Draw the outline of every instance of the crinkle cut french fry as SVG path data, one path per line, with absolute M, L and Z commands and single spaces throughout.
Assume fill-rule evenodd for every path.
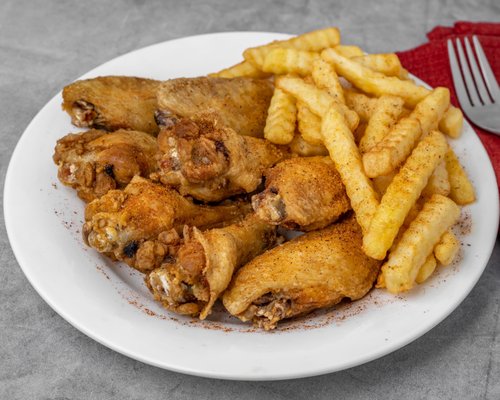
M 339 81 L 338 76 L 333 66 L 325 61 L 318 57 L 314 62 L 312 70 L 312 77 L 315 83 L 318 88 L 326 90 L 334 99 L 341 103 L 345 104 L 345 100 L 344 96 L 343 89 Z
M 259 78 L 266 78 L 270 76 L 270 74 L 263 72 L 248 61 L 243 61 L 239 63 L 215 73 L 208 74 L 209 77 L 230 78 L 240 77 Z
M 297 112 L 297 108 L 295 102 L 295 98 L 287 93 L 276 87 L 270 103 L 265 127 L 264 128 L 264 137 L 273 143 L 278 144 L 287 144 L 292 141 L 295 133 Z
M 319 89 L 315 86 L 307 83 L 302 79 L 296 77 L 284 76 L 277 81 L 276 86 L 297 98 L 299 100 L 306 104 L 309 109 L 318 116 L 322 117 L 332 106 L 345 117 L 349 128 L 352 132 L 359 125 L 359 116 L 352 110 L 351 110 L 345 105 L 334 100 L 326 91 Z
M 429 197 L 434 194 L 440 194 L 444 196 L 448 196 L 450 192 L 450 183 L 448 177 L 448 173 L 446 169 L 446 165 L 444 160 L 439 163 L 434 171 L 430 177 L 428 182 L 422 193 L 422 196 Z
M 424 205 L 422 210 L 404 233 L 396 248 L 391 252 L 387 261 L 382 267 L 382 271 L 387 289 L 394 294 L 411 289 L 414 283 L 420 268 L 423 264 L 444 232 L 454 224 L 460 215 L 460 209 L 453 201 L 446 197 L 439 195 L 433 195 Z
M 328 62 L 333 63 L 338 74 L 346 79 L 355 86 L 366 92 L 379 97 L 384 94 L 398 96 L 403 98 L 408 106 L 413 107 L 429 94 L 430 91 L 424 87 L 418 86 L 413 82 L 408 80 L 402 80 L 396 77 L 388 77 L 341 55 L 332 48 L 324 50 L 321 54 L 322 58 Z
M 364 55 L 364 52 L 360 47 L 352 45 L 343 45 L 341 44 L 334 47 L 337 52 L 343 56 L 349 58 L 351 58 Z
M 387 251 L 391 246 L 399 230 L 411 208 L 416 202 L 427 183 L 430 176 L 438 164 L 444 157 L 447 150 L 447 141 L 439 131 L 433 131 L 424 138 L 417 146 L 388 187 L 373 218 L 369 229 L 363 239 L 363 249 L 368 256 L 381 260 L 385 258 Z
M 349 108 L 355 111 L 358 115 L 361 121 L 368 122 L 373 114 L 378 102 L 378 99 L 369 97 L 364 94 L 360 93 L 350 90 L 345 90 L 344 93 L 346 104 Z
M 429 278 L 435 270 L 437 265 L 437 262 L 435 257 L 433 253 L 431 252 L 422 265 L 419 269 L 415 280 L 417 284 L 421 284 Z
M 399 97 L 383 95 L 379 98 L 368 124 L 359 146 L 362 153 L 364 153 L 370 150 L 384 138 L 395 123 L 403 110 L 404 101 Z
M 265 72 L 279 75 L 288 74 L 297 74 L 302 76 L 311 75 L 313 68 L 313 64 L 315 60 L 320 58 L 318 54 L 316 53 L 288 48 L 274 48 L 266 56 L 261 69 Z
M 323 144 L 319 144 L 315 145 L 311 144 L 304 140 L 300 134 L 296 134 L 293 139 L 289 146 L 292 152 L 293 153 L 301 157 L 324 156 L 328 156 L 328 151 Z
M 434 254 L 436 258 L 443 266 L 447 266 L 451 264 L 456 256 L 460 248 L 460 242 L 451 230 L 447 230 L 441 237 L 439 241 L 434 248 Z
M 449 136 L 453 138 L 458 138 L 461 134 L 463 126 L 463 120 L 464 120 L 462 111 L 458 108 L 450 105 L 450 106 L 443 116 L 439 123 L 439 129 L 444 133 Z
M 450 185 L 450 198 L 460 205 L 464 205 L 472 203 L 475 201 L 475 193 L 474 188 L 467 176 L 458 159 L 453 150 L 449 148 L 445 157 L 446 168 L 448 173 L 448 177 Z
M 436 87 L 430 94 L 417 104 L 411 115 L 413 117 L 419 120 L 421 125 L 423 134 L 427 133 L 431 130 L 438 128 L 438 124 L 446 111 L 449 107 L 450 103 L 450 94 L 449 89 L 442 87 Z
M 417 105 L 409 117 L 401 119 L 388 133 L 379 143 L 363 155 L 363 161 L 366 173 L 370 177 L 385 175 L 403 163 L 412 150 L 419 139 L 422 135 L 426 135 L 431 129 L 436 129 L 439 120 L 449 105 L 449 90 L 445 88 L 436 88 Z
M 386 175 L 390 173 L 400 165 L 410 153 L 414 145 L 422 134 L 420 123 L 414 118 L 408 117 L 402 119 L 396 124 L 392 128 L 379 143 L 363 154 L 363 163 L 366 174 L 372 178 L 379 176 Z
M 261 69 L 267 55 L 272 49 L 279 48 L 291 48 L 299 50 L 312 51 L 317 52 L 323 49 L 337 45 L 340 41 L 340 33 L 338 29 L 333 27 L 322 29 L 302 34 L 290 39 L 281 41 L 277 41 L 261 46 L 250 48 L 244 51 L 243 55 L 245 59 Z
M 323 118 L 322 125 L 322 134 L 325 146 L 328 150 L 346 188 L 346 192 L 350 200 L 358 222 L 361 227 L 363 232 L 367 232 L 369 225 L 378 205 L 378 197 L 372 186 L 371 182 L 364 173 L 361 161 L 361 156 L 343 116 L 337 110 L 332 107 L 328 111 Z
M 312 145 L 319 145 L 323 144 L 323 141 L 321 133 L 321 118 L 315 114 L 301 101 L 297 101 L 297 111 L 298 129 L 302 136 L 305 141 Z
M 385 54 L 370 54 L 354 57 L 353 56 L 352 60 L 361 64 L 364 66 L 381 73 L 387 76 L 394 76 L 399 77 L 403 68 L 398 57 L 395 53 L 389 53 Z

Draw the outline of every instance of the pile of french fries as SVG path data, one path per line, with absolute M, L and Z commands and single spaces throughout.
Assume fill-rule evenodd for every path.
M 370 257 L 384 261 L 376 287 L 384 287 L 392 293 L 401 293 L 427 280 L 438 264 L 445 266 L 452 263 L 461 246 L 451 229 L 460 216 L 460 206 L 475 202 L 475 190 L 446 139 L 460 137 L 464 117 L 460 110 L 450 105 L 449 89 L 441 87 L 430 90 L 414 83 L 395 54 L 366 54 L 360 47 L 341 44 L 339 29 L 329 28 L 303 34 L 288 40 L 278 41 L 245 50 L 243 62 L 211 75 L 226 78 L 243 76 L 274 79 L 275 90 L 268 113 L 265 137 L 273 143 L 299 148 L 302 155 L 329 154 L 340 174 L 363 234 L 363 250 Z

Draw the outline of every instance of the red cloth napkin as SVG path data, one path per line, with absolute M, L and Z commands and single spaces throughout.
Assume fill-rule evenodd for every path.
M 476 35 L 481 43 L 496 78 L 500 81 L 500 23 L 477 23 L 458 21 L 451 27 L 437 26 L 427 34 L 429 42 L 413 49 L 397 53 L 403 66 L 413 74 L 434 87 L 439 86 L 449 87 L 451 94 L 451 101 L 455 106 L 459 106 L 455 92 L 448 58 L 447 45 L 447 39 Z M 494 167 L 498 184 L 500 184 L 500 137 L 487 132 L 472 124 L 488 153 Z

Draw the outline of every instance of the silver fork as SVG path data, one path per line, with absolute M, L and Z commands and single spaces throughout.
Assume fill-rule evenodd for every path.
M 456 45 L 459 57 L 457 61 L 452 39 L 447 40 L 449 60 L 455 88 L 460 105 L 467 116 L 474 124 L 490 132 L 500 135 L 500 89 L 479 41 L 476 36 L 473 36 L 473 42 L 479 65 L 477 63 L 468 38 L 464 38 L 467 56 L 466 58 L 460 39 L 456 38 Z

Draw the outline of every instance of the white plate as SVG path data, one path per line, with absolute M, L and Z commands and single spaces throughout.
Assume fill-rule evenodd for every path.
M 464 243 L 462 258 L 457 265 L 443 269 L 428 283 L 403 296 L 393 297 L 381 291 L 374 291 L 363 300 L 283 325 L 282 329 L 272 333 L 257 332 L 235 320 L 216 313 L 213 320 L 202 323 L 169 314 L 153 302 L 138 273 L 121 264 L 114 264 L 82 244 L 80 232 L 84 206 L 73 191 L 60 185 L 56 177 L 56 168 L 51 159 L 56 140 L 71 131 L 77 131 L 70 123 L 68 116 L 61 111 L 61 95 L 57 94 L 36 116 L 21 137 L 12 157 L 6 178 L 4 198 L 6 226 L 14 253 L 29 281 L 47 303 L 73 326 L 99 342 L 123 354 L 152 365 L 189 374 L 230 379 L 263 380 L 303 377 L 341 370 L 375 359 L 400 348 L 424 334 L 451 313 L 469 293 L 483 272 L 493 248 L 498 225 L 498 193 L 492 166 L 479 140 L 466 122 L 463 137 L 452 143 L 476 186 L 478 201 L 464 210 L 463 230 L 470 228 L 471 233 L 461 238 Z M 104 64 L 88 73 L 83 78 L 105 75 L 133 75 L 160 79 L 202 75 L 238 62 L 243 48 L 287 37 L 280 34 L 239 32 L 204 35 L 165 42 L 124 55 Z

